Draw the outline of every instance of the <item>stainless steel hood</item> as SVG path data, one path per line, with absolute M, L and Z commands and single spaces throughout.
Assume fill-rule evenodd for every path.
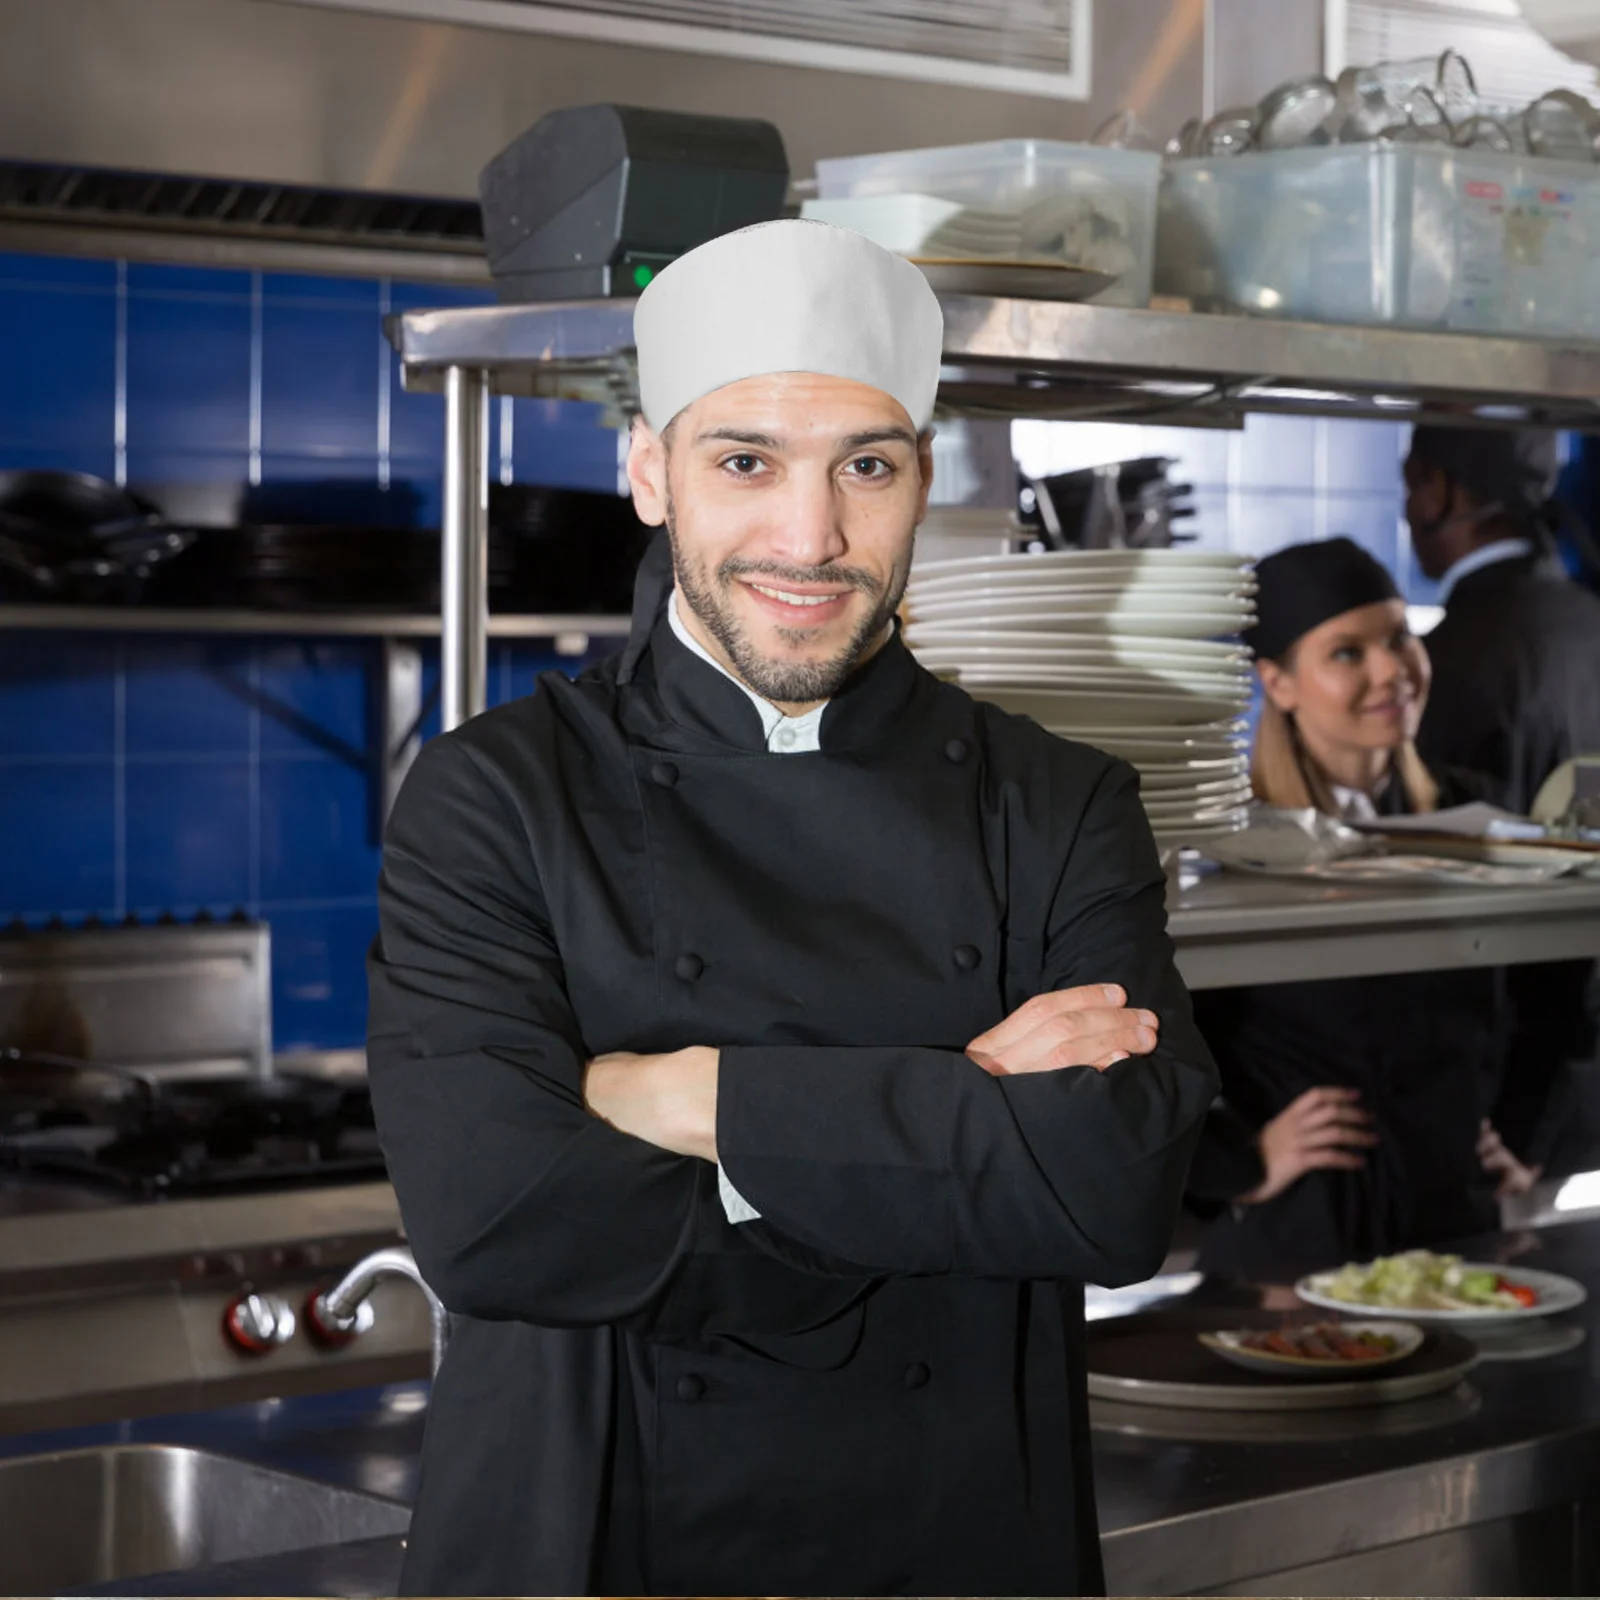
M 329 0 L 328 4 L 240 0 L 0 0 L 0 160 L 53 169 L 43 209 L 65 205 L 71 216 L 46 216 L 30 198 L 0 219 L 0 248 L 106 250 L 106 226 L 116 219 L 118 254 L 273 266 L 309 245 L 343 255 L 352 270 L 482 279 L 482 258 L 446 226 L 424 243 L 411 229 L 353 221 L 352 198 L 369 193 L 475 202 L 477 175 L 488 160 L 551 109 L 601 101 L 765 119 L 780 127 L 795 175 L 808 175 L 818 157 L 1024 136 L 1085 140 L 1112 111 L 1131 106 L 1154 129 L 1172 129 L 1220 93 L 1232 98 L 1317 67 L 1323 0 L 987 0 L 968 6 L 897 0 L 872 8 L 878 40 L 904 59 L 934 60 L 939 35 L 909 31 L 922 13 L 948 19 L 948 49 L 977 49 L 955 37 L 976 19 L 1008 14 L 1063 45 L 1039 70 L 1089 74 L 1089 99 L 982 85 L 959 59 L 940 82 L 914 78 L 862 53 L 847 69 L 803 62 L 788 39 L 777 54 L 746 47 L 755 34 L 724 29 L 721 40 L 654 42 L 643 0 L 533 4 L 525 0 Z M 810 0 L 764 0 L 755 8 L 721 0 L 677 0 L 648 10 L 661 17 L 790 19 L 811 11 Z M 137 188 L 129 174 L 237 180 L 237 198 L 164 187 L 113 217 Z M 484 25 L 482 19 L 535 15 L 543 31 Z M 869 7 L 826 0 L 834 21 Z M 1030 71 L 991 47 L 990 68 Z M 85 189 L 101 198 L 82 210 L 75 196 Z M 1092 71 L 1083 49 L 1093 15 Z
M 487 278 L 480 211 L 474 202 L 200 176 L 134 172 L 0 159 L 0 245 L 169 259 L 174 256 L 264 266 L 283 262 L 304 268 L 314 257 L 323 267 L 473 281 Z

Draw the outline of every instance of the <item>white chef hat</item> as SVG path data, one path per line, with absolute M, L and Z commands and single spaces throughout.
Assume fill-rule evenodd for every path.
M 641 405 L 647 423 L 659 433 L 688 404 L 731 382 L 783 372 L 814 373 L 857 381 L 886 392 L 901 404 L 919 431 L 931 419 L 942 351 L 943 325 L 940 303 L 922 274 L 913 264 L 854 231 L 810 219 L 786 219 L 747 227 L 703 243 L 663 269 L 643 291 L 634 313 Z

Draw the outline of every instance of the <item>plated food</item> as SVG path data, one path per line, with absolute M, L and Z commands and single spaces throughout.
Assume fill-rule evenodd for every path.
M 1506 1271 L 1495 1265 L 1463 1261 L 1460 1257 L 1419 1250 L 1363 1263 L 1348 1263 L 1335 1271 L 1310 1275 L 1295 1286 L 1297 1294 L 1309 1304 L 1328 1309 L 1373 1311 L 1402 1310 L 1420 1320 L 1496 1320 L 1548 1315 L 1574 1308 L 1586 1299 L 1584 1287 L 1570 1279 L 1529 1269 Z
M 1424 1332 L 1413 1324 L 1398 1321 L 1322 1322 L 1305 1325 L 1218 1331 L 1198 1335 L 1200 1343 L 1224 1359 L 1251 1370 L 1276 1372 L 1333 1373 L 1349 1376 L 1391 1365 L 1414 1354 L 1424 1342 Z

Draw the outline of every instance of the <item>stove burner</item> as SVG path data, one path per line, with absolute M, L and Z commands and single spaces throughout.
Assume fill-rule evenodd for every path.
M 31 1174 L 73 1177 L 145 1197 L 247 1192 L 329 1182 L 380 1179 L 386 1174 L 366 1088 L 281 1078 L 265 1081 L 232 1079 L 163 1087 L 154 1095 L 83 1101 L 61 1098 L 42 1106 L 36 1093 L 22 1101 L 0 1089 L 0 1167 Z

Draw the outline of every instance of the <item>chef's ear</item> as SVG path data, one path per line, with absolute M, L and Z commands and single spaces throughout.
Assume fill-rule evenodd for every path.
M 651 429 L 641 414 L 633 418 L 626 469 L 635 509 L 642 522 L 651 526 L 659 526 L 667 520 L 667 509 L 670 499 L 667 476 L 668 445 L 666 439 Z
M 1294 673 L 1288 661 L 1275 661 L 1260 658 L 1257 663 L 1257 673 L 1267 699 L 1281 712 L 1292 715 L 1297 709 L 1298 697 Z
M 934 476 L 934 458 L 933 447 L 934 429 L 928 425 L 917 434 L 916 455 L 920 479 L 920 493 L 915 525 L 920 526 L 927 513 Z

